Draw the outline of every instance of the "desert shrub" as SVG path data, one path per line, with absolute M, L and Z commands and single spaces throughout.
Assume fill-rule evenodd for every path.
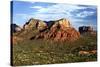
M 15 45 L 13 45 L 13 54 L 12 52 L 13 56 L 12 55 L 13 62 L 12 60 L 13 65 L 26 65 L 41 64 L 46 64 L 61 63 L 65 63 L 80 62 L 95 61 L 97 60 L 97 54 L 93 54 L 81 55 L 77 54 L 79 53 L 79 51 L 83 50 L 88 51 L 93 50 L 97 50 L 97 41 L 96 36 L 84 36 L 86 37 L 81 37 L 81 38 L 73 42 L 66 42 L 68 41 L 62 42 L 54 42 L 51 40 L 40 40 L 42 39 L 36 40 L 26 40 Z

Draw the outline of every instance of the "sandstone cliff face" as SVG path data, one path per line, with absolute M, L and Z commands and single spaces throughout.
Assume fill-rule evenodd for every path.
M 65 19 L 64 18 L 59 20 L 47 22 L 52 24 L 48 25 L 50 24 L 46 25 L 48 24 L 44 21 L 43 21 L 36 19 L 31 18 L 23 27 L 23 31 L 18 35 L 24 37 L 23 35 L 26 34 L 29 36 L 25 37 L 32 40 L 33 39 L 43 39 L 47 40 L 60 41 L 73 41 L 77 40 L 80 36 L 80 33 L 76 30 L 74 30 L 76 29 L 72 27 L 69 20 Z M 30 32 L 35 32 L 33 31 L 38 31 L 37 34 L 33 34 Z M 18 41 L 15 37 L 14 42 L 15 40 Z M 31 38 L 28 38 L 29 37 Z
M 70 20 L 67 20 L 63 18 L 64 19 L 62 19 L 55 21 L 55 24 L 53 24 L 52 29 L 54 27 L 58 27 L 56 26 L 60 27 L 60 29 L 68 28 L 72 26 L 71 25 L 69 21 Z
M 39 21 L 38 28 L 37 26 L 38 30 L 42 30 L 46 28 L 47 28 L 47 24 L 45 22 L 41 21 L 40 23 Z
M 24 29 L 27 29 L 36 28 L 36 24 L 38 23 L 38 20 L 35 20 L 31 18 L 24 26 Z
M 48 25 L 44 22 L 40 20 L 31 18 L 23 27 L 23 28 L 27 30 L 32 29 L 36 29 L 41 30 L 46 28 L 47 26 Z
M 56 22 L 60 23 L 58 24 L 61 25 L 61 28 L 66 27 L 71 27 L 69 20 L 68 20 L 64 18 L 62 19 L 61 19 Z
M 40 34 L 36 36 L 36 39 L 42 38 L 50 40 L 49 39 L 56 41 L 72 41 L 76 40 L 80 37 L 80 33 L 78 32 L 73 28 L 66 28 L 66 30 L 61 30 L 57 31 L 56 29 L 50 31 L 46 33 L 47 32 L 40 33 Z
M 72 41 L 76 40 L 80 37 L 80 33 L 77 31 L 72 27 L 71 26 L 70 22 L 68 21 L 70 20 L 63 19 L 59 19 L 61 20 L 54 21 L 53 25 L 51 26 L 49 30 L 48 29 L 42 32 L 34 37 L 36 39 L 47 39 L 45 40 L 49 39 L 48 40 L 50 39 L 56 41 Z M 53 21 L 52 20 L 52 22 L 53 22 Z

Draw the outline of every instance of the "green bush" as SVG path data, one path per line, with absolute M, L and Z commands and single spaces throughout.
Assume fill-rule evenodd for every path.
M 87 51 L 92 50 L 97 50 L 97 40 L 96 36 L 86 36 L 86 35 L 82 37 L 76 41 L 72 42 L 54 42 L 50 40 L 26 40 L 15 45 L 13 45 L 13 50 L 11 51 L 13 51 L 12 55 L 13 53 L 12 57 L 13 61 L 12 60 L 13 65 L 30 65 L 43 64 L 47 64 L 62 63 L 82 62 L 95 61 L 97 60 L 97 54 L 81 55 L 77 54 L 79 53 L 79 51 L 83 50 Z

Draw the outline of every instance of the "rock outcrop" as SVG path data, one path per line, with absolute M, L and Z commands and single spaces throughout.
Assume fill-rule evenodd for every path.
M 25 30 L 34 29 L 42 30 L 46 28 L 47 26 L 48 25 L 44 22 L 40 20 L 31 18 L 23 27 Z
M 52 25 L 51 30 L 54 28 L 56 28 L 59 29 L 57 28 L 64 30 L 65 29 L 66 31 L 66 28 L 71 28 L 71 24 L 70 24 L 69 20 L 67 20 L 63 18 L 64 19 L 61 19 L 53 22 L 56 22 Z
M 53 21 L 52 22 L 52 23 L 49 28 L 48 26 L 48 29 L 44 30 L 46 31 L 41 32 L 35 36 L 30 39 L 47 39 L 45 40 L 50 39 L 56 41 L 72 41 L 76 40 L 80 37 L 80 33 L 76 30 L 74 29 L 76 28 L 71 27 L 71 25 L 69 21 L 70 20 L 63 19 L 59 19 L 61 20 Z M 49 22 L 48 21 L 48 23 L 49 23 Z
M 94 29 L 90 26 L 81 26 L 80 28 L 79 26 L 79 31 L 81 34 L 87 32 L 92 32 L 93 30 Z
M 76 29 L 72 27 L 69 20 L 65 19 L 65 18 L 54 21 L 50 21 L 46 22 L 41 20 L 31 18 L 23 27 L 23 29 L 19 34 L 19 38 L 21 36 L 22 37 L 26 37 L 22 35 L 26 34 L 29 36 L 25 38 L 27 38 L 32 40 L 33 39 L 43 39 L 57 41 L 72 41 L 76 40 L 80 37 L 80 33 L 76 30 L 74 30 Z M 19 39 L 18 38 L 14 38 L 14 41 L 18 41 Z M 33 31 L 37 31 L 36 35 L 35 33 L 34 35 L 35 32 Z M 34 33 L 31 33 L 32 32 Z M 31 38 L 28 38 L 29 37 Z
M 21 31 L 23 29 L 21 27 L 15 24 L 11 24 L 11 29 L 13 33 Z
M 80 29 L 79 30 L 80 34 L 85 35 L 89 35 L 96 36 L 97 34 L 97 33 L 94 29 L 93 31 L 93 27 L 89 26 L 82 26 L 78 28 Z

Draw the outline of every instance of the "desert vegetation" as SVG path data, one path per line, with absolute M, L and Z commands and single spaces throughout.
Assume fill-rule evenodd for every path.
M 56 38 L 56 37 L 47 39 L 43 37 L 41 38 L 37 38 L 35 37 L 42 34 L 41 33 L 45 32 L 45 31 L 40 32 L 41 29 L 40 29 L 41 27 L 38 27 L 39 29 L 38 31 L 36 28 L 36 25 L 35 28 L 31 27 L 28 26 L 28 23 L 27 26 L 27 31 L 26 29 L 22 30 L 23 31 L 14 32 L 12 35 L 12 40 L 13 38 L 12 43 L 12 65 L 16 66 L 23 65 L 32 65 L 47 64 L 64 63 L 69 63 L 82 62 L 97 61 L 97 34 L 90 34 L 90 33 L 86 31 L 85 33 L 81 34 L 77 31 L 75 29 L 75 33 L 78 33 L 78 35 L 75 35 L 70 33 L 69 35 L 74 35 L 72 36 L 78 39 L 72 40 L 74 41 L 67 40 L 68 38 L 72 38 L 72 37 L 68 37 L 66 36 L 66 40 L 62 41 L 60 41 L 61 38 L 64 38 L 60 36 L 59 40 L 56 41 L 54 41 L 54 38 Z M 58 31 L 63 32 L 59 30 L 63 30 L 62 29 L 66 30 L 64 26 L 63 25 L 59 26 L 62 27 L 58 29 L 58 23 L 53 23 L 54 26 L 50 25 L 52 27 L 49 27 L 50 29 L 47 29 L 46 25 L 43 26 L 46 26 L 41 28 L 43 28 L 43 31 L 45 27 L 46 28 L 46 32 L 48 32 L 42 35 L 44 36 L 45 34 L 46 36 L 49 31 L 50 34 L 50 30 L 52 34 L 52 32 L 51 28 L 55 29 L 57 25 L 57 27 L 56 31 L 57 30 L 56 34 L 60 35 L 58 33 Z M 67 36 L 67 34 L 69 31 L 66 32 L 61 34 L 66 34 Z M 30 22 L 34 23 L 35 23 L 36 20 Z M 63 23 L 67 22 L 65 21 L 61 22 Z M 29 25 L 31 26 L 33 25 L 30 23 Z M 69 27 L 69 25 L 66 26 Z M 74 30 L 70 31 L 71 32 Z M 34 37 L 36 38 L 32 38 L 33 37 Z M 25 28 L 25 24 L 24 27 Z M 71 28 L 72 30 L 72 27 Z M 33 29 L 30 29 L 31 28 Z M 76 36 L 78 37 L 75 37 Z

